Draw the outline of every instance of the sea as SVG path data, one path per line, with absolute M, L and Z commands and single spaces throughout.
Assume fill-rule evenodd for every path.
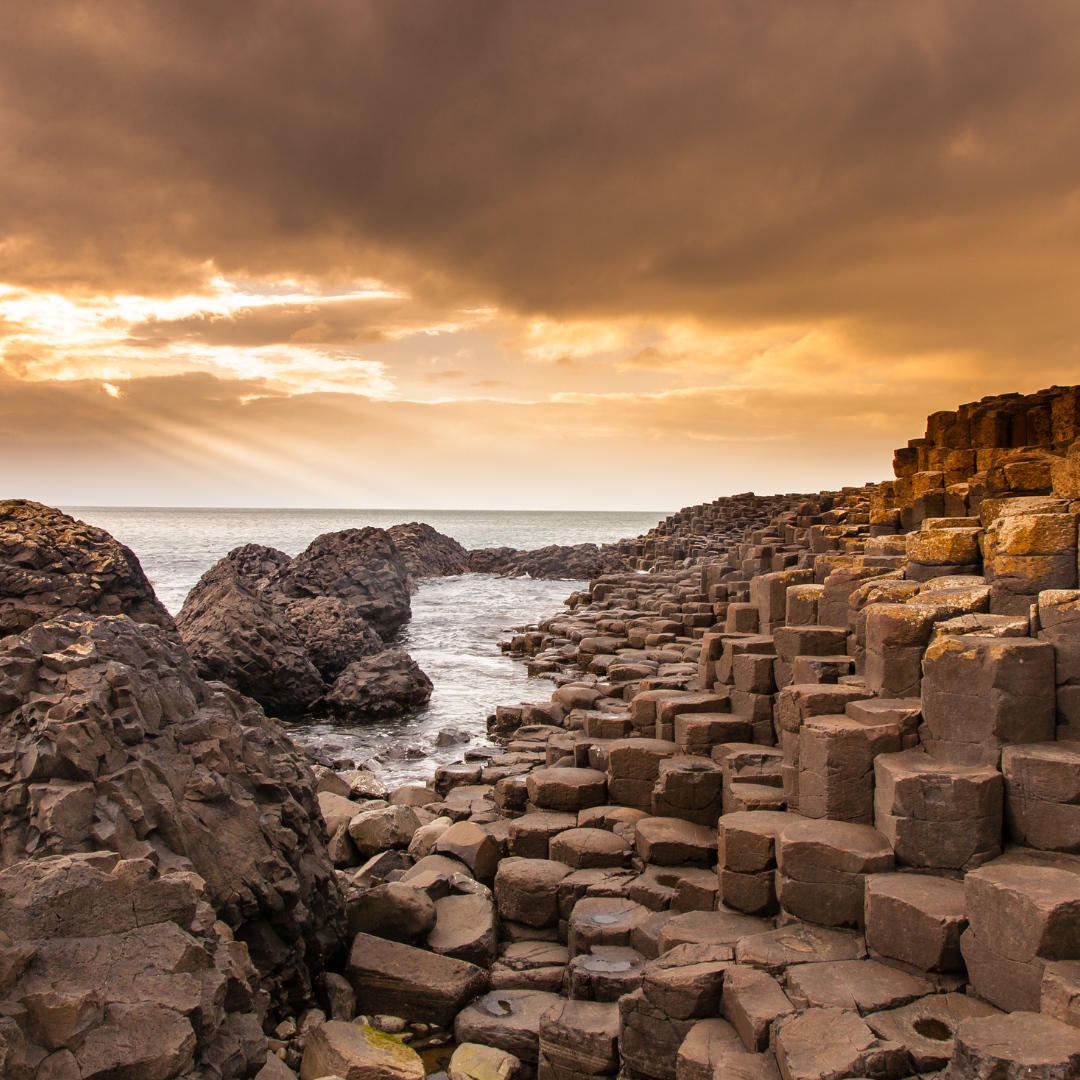
M 412 618 L 392 642 L 410 653 L 434 683 L 429 705 L 394 720 L 346 724 L 319 717 L 287 727 L 298 744 L 323 751 L 330 758 L 368 765 L 389 785 L 428 779 L 439 765 L 460 761 L 467 748 L 488 745 L 485 720 L 497 705 L 549 699 L 551 681 L 527 676 L 525 665 L 502 654 L 498 645 L 513 629 L 564 609 L 565 599 L 585 582 L 500 578 L 487 575 L 470 574 L 422 581 L 412 599 Z M 198 578 L 229 550 L 252 541 L 296 555 L 323 533 L 368 526 L 385 527 L 407 522 L 425 522 L 469 548 L 508 546 L 528 550 L 552 544 L 603 543 L 642 534 L 669 512 L 244 509 L 65 507 L 72 516 L 105 529 L 135 552 L 162 602 L 175 615 Z M 469 743 L 437 747 L 437 734 L 447 728 L 466 733 Z

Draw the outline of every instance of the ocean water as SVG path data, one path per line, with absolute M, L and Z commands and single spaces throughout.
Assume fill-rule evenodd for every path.
M 548 699 L 552 686 L 548 680 L 528 678 L 524 665 L 501 654 L 498 645 L 511 628 L 554 613 L 581 582 L 499 578 L 469 574 L 422 582 L 412 598 L 412 619 L 395 639 L 420 665 L 435 685 L 427 707 L 392 721 L 352 724 L 315 720 L 289 726 L 296 742 L 320 747 L 331 756 L 368 762 L 390 783 L 426 779 L 438 765 L 460 760 L 466 746 L 435 747 L 437 732 L 448 727 L 468 732 L 471 746 L 486 745 L 486 718 L 496 705 Z M 137 554 L 161 601 L 175 614 L 198 578 L 229 550 L 249 542 L 265 544 L 295 555 L 322 533 L 369 525 L 383 527 L 410 521 L 424 521 L 470 548 L 505 545 L 528 550 L 552 544 L 605 543 L 646 532 L 667 512 L 530 512 L 391 510 L 298 510 L 66 507 L 74 517 L 106 529 Z

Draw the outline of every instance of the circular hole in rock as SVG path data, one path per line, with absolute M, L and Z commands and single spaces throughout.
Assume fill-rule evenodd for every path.
M 486 1009 L 491 1015 L 498 1016 L 509 1016 L 513 1014 L 514 1010 L 512 1002 L 506 999 L 500 998 L 490 999 L 484 1003 Z
M 942 1020 L 931 1017 L 916 1020 L 913 1026 L 915 1031 L 922 1037 L 936 1041 L 947 1041 L 953 1037 L 953 1032 Z

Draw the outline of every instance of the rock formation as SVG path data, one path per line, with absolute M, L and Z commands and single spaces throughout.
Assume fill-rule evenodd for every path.
M 840 491 L 769 497 L 744 494 L 681 510 L 647 534 L 615 545 L 620 565 L 595 574 L 564 611 L 517 630 L 504 650 L 553 683 L 550 701 L 498 705 L 488 721 L 494 747 L 468 748 L 427 782 L 386 790 L 370 773 L 317 767 L 313 775 L 252 703 L 218 685 L 202 683 L 168 628 L 75 613 L 45 620 L 0 643 L 4 870 L 0 871 L 0 1063 L 14 1078 L 247 1076 L 265 1059 L 259 1080 L 410 1077 L 444 1067 L 449 1080 L 880 1080 L 944 1073 L 948 1080 L 1080 1078 L 1080 387 L 1009 395 L 933 415 L 924 438 L 897 452 L 894 480 Z M 277 613 L 290 604 L 339 599 L 351 611 L 302 609 L 284 621 L 312 652 L 338 618 L 361 617 L 340 584 L 352 572 L 305 563 L 303 595 L 272 588 L 291 567 L 262 551 L 234 558 L 227 582 Z M 339 667 L 338 677 L 365 694 L 383 651 Z M 348 950 L 334 954 L 339 884 L 348 923 Z M 314 792 L 330 844 L 312 819 Z M 298 935 L 314 935 L 305 963 Z
M 103 530 L 81 523 L 53 508 L 25 500 L 0 501 L 0 634 L 18 633 L 40 620 L 77 610 L 95 614 L 126 614 L 137 620 L 171 628 L 173 620 L 157 598 L 135 555 Z
M 132 557 L 98 530 L 89 531 L 88 552 L 77 551 L 82 527 L 55 511 L 23 503 L 14 508 L 27 544 L 6 546 L 0 604 L 26 622 L 35 611 L 43 618 L 0 641 L 0 1071 L 13 1080 L 64 1077 L 249 1077 L 264 1067 L 268 1046 L 263 1027 L 312 1003 L 312 979 L 339 951 L 345 926 L 343 900 L 329 857 L 312 774 L 303 755 L 255 703 L 223 685 L 202 680 Z M 39 560 L 59 593 L 63 574 L 73 579 L 61 596 L 28 589 L 27 549 L 50 556 Z M 153 621 L 99 611 L 124 607 Z
M 176 621 L 183 639 L 203 678 L 221 680 L 259 703 L 272 714 L 291 718 L 323 707 L 348 718 L 395 715 L 423 704 L 431 696 L 431 683 L 404 651 L 386 648 L 382 636 L 394 633 L 410 615 L 408 570 L 389 533 L 371 528 L 322 535 L 294 560 L 277 550 L 252 544 L 235 549 L 213 566 L 191 590 Z M 423 528 L 410 531 L 436 552 L 446 549 Z
M 450 537 L 440 533 L 431 526 L 423 523 L 412 522 L 393 526 L 387 532 L 401 555 L 411 577 L 417 580 L 427 578 L 461 574 L 469 571 L 469 552 L 455 540 Z
M 569 546 L 551 545 L 543 548 L 525 551 L 507 547 L 477 549 L 469 552 L 469 569 L 478 573 L 490 573 L 506 577 L 529 576 L 536 579 L 588 580 L 606 573 L 624 571 L 629 567 L 625 558 L 610 545 L 597 546 L 591 543 Z
M 500 704 L 488 721 L 499 755 L 470 750 L 426 785 L 333 802 L 334 773 L 320 774 L 324 809 L 338 825 L 330 848 L 346 883 L 353 943 L 344 971 L 360 1031 L 398 1032 L 416 1049 L 456 1038 L 448 1075 L 645 1080 L 888 1078 L 941 1072 L 960 1078 L 1080 1076 L 1080 654 L 1078 566 L 1080 388 L 1052 388 L 1037 395 L 996 397 L 930 418 L 926 437 L 897 452 L 894 480 L 835 492 L 765 497 L 746 494 L 688 508 L 615 549 L 623 565 L 596 574 L 561 613 L 516 631 L 503 648 L 555 684 L 549 703 Z M 473 570 L 510 573 L 516 554 L 472 552 Z M 283 1058 L 307 1068 L 309 1054 L 290 1043 Z

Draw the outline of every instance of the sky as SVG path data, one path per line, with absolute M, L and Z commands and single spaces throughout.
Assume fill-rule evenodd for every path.
M 687 0 L 153 0 L 8 0 L 0 43 L 0 451 L 6 464 L 2 494 L 61 504 L 566 509 L 670 509 L 741 491 L 810 491 L 888 478 L 892 449 L 923 433 L 926 414 L 991 394 L 1080 382 L 1080 6 L 1073 1 Z

